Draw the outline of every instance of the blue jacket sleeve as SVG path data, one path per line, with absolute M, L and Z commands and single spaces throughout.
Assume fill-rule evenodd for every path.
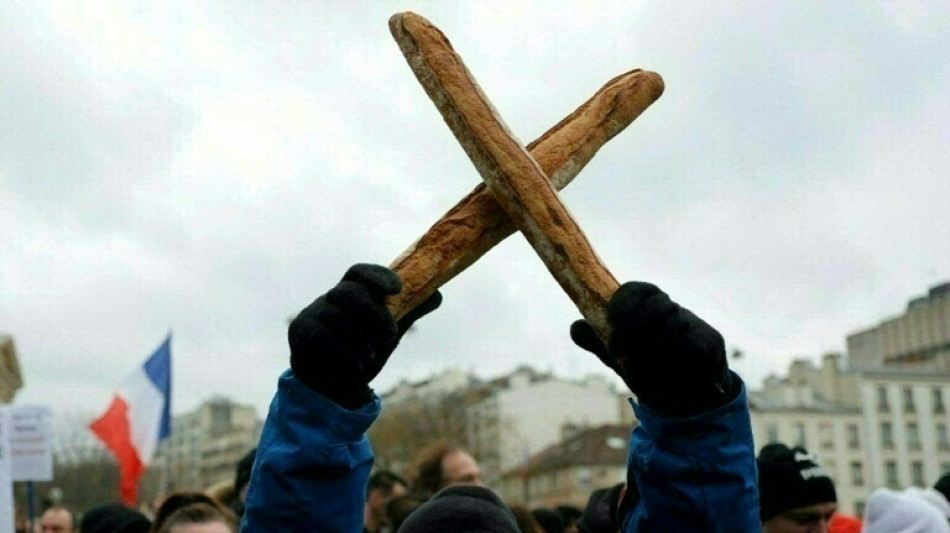
M 271 404 L 258 449 L 247 494 L 245 514 L 241 524 L 241 532 L 295 532 L 360 533 L 362 529 L 365 488 L 374 457 L 365 433 L 380 411 L 380 399 L 374 395 L 372 403 L 352 411 L 343 408 L 300 383 L 288 369 L 279 379 L 278 390 Z
M 628 479 L 635 480 L 641 496 L 640 502 L 623 520 L 622 532 L 627 533 L 692 532 L 715 533 L 745 533 L 761 531 L 757 485 L 757 473 L 745 384 L 735 400 L 720 408 L 694 417 L 678 419 L 665 418 L 644 405 L 633 404 L 640 423 L 633 431 L 628 459 Z

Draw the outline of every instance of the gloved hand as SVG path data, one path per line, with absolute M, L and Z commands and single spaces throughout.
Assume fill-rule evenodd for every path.
M 402 289 L 401 278 L 393 271 L 380 265 L 358 264 L 348 269 L 340 283 L 302 310 L 291 323 L 287 333 L 291 351 L 290 365 L 296 379 L 344 408 L 355 409 L 371 401 L 370 381 L 380 372 L 401 338 L 414 321 L 439 307 L 443 298 L 438 291 L 408 314 L 397 323 L 383 302 L 384 297 L 399 293 Z
M 607 311 L 613 330 L 606 347 L 587 322 L 581 319 L 571 325 L 571 337 L 577 345 L 593 353 L 622 378 L 641 403 L 668 417 L 688 417 L 721 407 L 737 397 L 742 383 L 728 371 L 724 341 L 719 332 L 688 310 L 671 301 L 665 293 L 651 283 L 629 282 L 621 286 L 611 298 Z

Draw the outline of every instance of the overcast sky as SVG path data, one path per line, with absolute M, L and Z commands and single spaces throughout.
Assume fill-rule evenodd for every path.
M 845 335 L 902 312 L 907 300 L 950 278 L 950 31 L 950 4 L 943 2 L 543 2 L 2 2 L 0 10 L 0 331 L 14 335 L 26 383 L 16 402 L 50 404 L 57 410 L 103 411 L 119 383 L 172 331 L 174 411 L 180 414 L 216 393 L 257 406 L 262 415 L 288 358 L 286 320 L 335 283 L 348 266 L 359 261 L 388 264 L 481 180 L 413 76 L 388 31 L 388 18 L 397 11 L 414 10 L 442 28 L 515 134 L 526 144 L 565 116 L 614 76 L 636 67 L 659 72 L 667 83 L 664 96 L 602 150 L 561 197 L 618 280 L 651 280 L 722 331 L 730 347 L 746 353 L 734 366 L 754 385 L 770 372 L 783 373 L 791 359 L 844 350 Z M 566 376 L 604 371 L 594 357 L 571 344 L 567 331 L 578 312 L 522 237 L 515 234 L 444 288 L 445 304 L 407 336 L 376 384 L 381 389 L 453 366 L 492 377 L 525 363 Z

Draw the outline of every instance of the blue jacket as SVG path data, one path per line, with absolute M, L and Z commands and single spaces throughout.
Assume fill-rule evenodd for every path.
M 379 398 L 356 411 L 344 409 L 299 383 L 288 370 L 280 377 L 278 389 L 270 407 L 248 489 L 245 514 L 241 526 L 241 532 L 308 532 L 361 533 L 366 485 L 374 457 L 365 433 L 380 411 Z M 642 500 L 623 521 L 623 532 L 760 532 L 754 449 L 744 386 L 738 398 L 720 409 L 689 419 L 666 419 L 642 405 L 633 405 L 641 422 L 632 434 L 628 463 L 629 474 L 636 479 Z
M 744 384 L 739 396 L 727 405 L 695 417 L 679 419 L 664 418 L 646 406 L 632 403 L 640 423 L 633 431 L 628 456 L 628 475 L 636 480 L 641 496 L 640 504 L 623 519 L 622 531 L 626 533 L 685 532 L 720 533 L 744 533 L 761 531 L 755 455 L 745 388 Z
M 374 456 L 365 433 L 380 412 L 380 399 L 374 395 L 372 402 L 355 411 L 344 409 L 296 380 L 288 369 L 279 379 L 277 392 L 269 408 L 247 492 L 245 514 L 240 525 L 243 532 L 331 533 L 361 533 L 366 485 L 373 463 Z

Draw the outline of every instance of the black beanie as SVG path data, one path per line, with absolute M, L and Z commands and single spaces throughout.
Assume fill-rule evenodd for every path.
M 253 465 L 256 457 L 257 448 L 253 448 L 239 461 L 236 467 L 235 484 L 235 490 L 240 491 L 243 486 L 249 482 Z
M 943 475 L 936 483 L 933 488 L 942 494 L 950 501 L 950 472 Z
M 790 449 L 782 444 L 769 444 L 761 449 L 757 462 L 759 476 L 760 510 L 761 521 L 765 522 L 781 512 L 815 504 L 837 501 L 834 483 L 823 468 L 818 465 L 814 457 L 801 447 Z
M 449 486 L 437 493 L 428 501 L 410 514 L 399 529 L 398 533 L 519 533 L 515 517 L 505 504 L 490 490 L 485 487 L 466 485 Z
M 151 527 L 149 520 L 142 514 L 129 508 L 122 504 L 115 503 L 94 508 L 84 513 L 80 527 L 80 533 L 148 533 Z

